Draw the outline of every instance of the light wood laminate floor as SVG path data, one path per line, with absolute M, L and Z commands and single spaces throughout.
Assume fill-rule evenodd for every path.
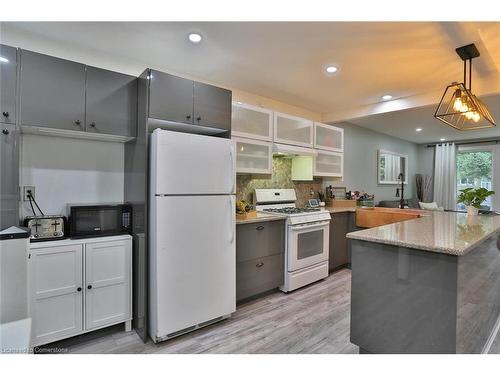
M 339 353 L 358 353 L 358 348 L 349 341 L 350 319 L 350 270 L 342 269 L 326 279 L 288 294 L 277 292 L 238 306 L 237 310 L 230 319 L 157 345 L 152 342 L 143 343 L 134 331 L 124 333 L 123 324 L 54 343 L 40 349 L 60 348 L 69 353 L 124 353 L 128 354 L 139 353 L 322 353 L 332 354 Z M 500 333 L 492 345 L 490 353 L 500 353 Z

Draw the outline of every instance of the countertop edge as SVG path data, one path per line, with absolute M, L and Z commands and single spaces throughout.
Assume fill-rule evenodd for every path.
M 244 219 L 236 219 L 236 225 L 246 224 L 264 222 L 276 221 L 280 220 L 284 220 L 287 218 L 283 216 L 274 215 L 270 215 L 265 217 L 260 217 Z
M 466 247 L 460 250 L 453 249 L 448 247 L 443 247 L 437 246 L 432 248 L 425 246 L 420 246 L 417 244 L 412 243 L 410 244 L 406 242 L 402 241 L 394 240 L 390 240 L 360 235 L 355 232 L 351 232 L 346 235 L 347 238 L 366 242 L 370 242 L 389 245 L 398 246 L 407 248 L 444 254 L 458 256 L 465 256 L 476 247 L 500 232 L 500 229 L 496 229 L 486 234 L 480 239 L 470 244 Z M 413 220 L 417 220 L 420 218 L 412 219 Z

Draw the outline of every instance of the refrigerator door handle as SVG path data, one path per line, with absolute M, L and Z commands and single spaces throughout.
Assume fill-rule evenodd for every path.
M 234 194 L 235 192 L 235 185 L 236 181 L 235 174 L 235 170 L 234 151 L 234 144 L 232 143 L 230 147 L 230 154 L 229 152 L 230 160 L 230 172 L 231 170 L 230 176 L 232 180 L 232 186 L 230 192 L 230 194 Z
M 230 221 L 229 219 L 230 225 L 230 230 L 231 236 L 230 234 L 230 239 L 229 243 L 233 244 L 235 237 L 235 228 L 236 224 L 235 219 L 235 210 L 233 209 L 234 205 L 233 206 L 233 201 L 235 198 L 234 196 L 230 196 L 229 199 L 230 210 L 229 208 L 230 216 Z

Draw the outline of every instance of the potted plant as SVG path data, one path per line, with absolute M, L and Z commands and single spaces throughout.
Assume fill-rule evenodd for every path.
M 486 198 L 496 193 L 485 188 L 476 188 L 478 189 L 471 188 L 467 188 L 459 191 L 460 193 L 457 199 L 457 203 L 463 203 L 467 208 L 467 214 L 471 216 L 477 216 L 482 203 L 486 200 Z

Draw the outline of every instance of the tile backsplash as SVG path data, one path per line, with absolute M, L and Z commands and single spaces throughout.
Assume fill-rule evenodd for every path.
M 291 158 L 276 156 L 273 159 L 273 172 L 272 176 L 237 175 L 237 182 L 236 191 L 237 199 L 243 199 L 253 204 L 253 193 L 256 188 L 295 188 L 297 199 L 296 205 L 300 207 L 305 205 L 308 199 L 318 197 L 317 192 L 322 189 L 322 178 L 318 177 L 311 181 L 292 181 L 291 176 L 291 170 L 292 162 Z M 314 192 L 314 196 L 310 195 L 311 188 Z

